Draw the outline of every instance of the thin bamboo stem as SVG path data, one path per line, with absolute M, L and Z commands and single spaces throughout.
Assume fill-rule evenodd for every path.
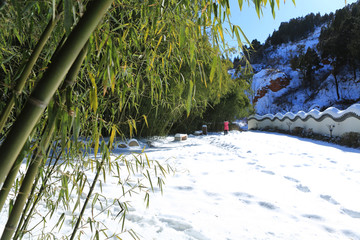
M 3 183 L 11 168 L 32 130 L 41 116 L 45 108 L 48 104 L 75 60 L 92 33 L 96 28 L 102 18 L 113 1 L 114 0 L 107 0 L 97 1 L 95 0 L 90 3 L 86 12 L 70 34 L 66 42 L 52 62 L 42 78 L 37 85 L 31 95 L 24 108 L 18 117 L 0 148 L 0 156 L 2 156 L 0 164 L 0 184 Z M 9 226 L 10 231 L 14 226 Z M 8 237 L 3 239 L 8 239 L 12 236 Z
M 89 201 L 95 187 L 96 183 L 98 179 L 102 168 L 106 160 L 106 157 L 103 157 L 103 158 L 97 169 L 97 171 L 95 177 L 91 186 L 88 194 L 85 201 L 78 218 L 72 233 L 70 240 L 73 240 L 76 234 L 82 219 L 82 215 L 83 216 L 87 205 Z

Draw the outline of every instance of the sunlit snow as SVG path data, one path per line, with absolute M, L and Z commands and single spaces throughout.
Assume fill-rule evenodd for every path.
M 166 176 L 163 196 L 158 190 L 150 197 L 150 206 L 147 210 L 142 196 L 134 196 L 125 226 L 128 229 L 132 229 L 143 239 L 177 239 L 181 240 L 196 239 L 202 240 L 211 239 L 282 239 L 286 240 L 323 239 L 360 239 L 360 150 L 353 149 L 317 141 L 279 134 L 252 131 L 244 132 L 231 131 L 227 137 L 220 133 L 212 133 L 206 136 L 189 136 L 187 141 L 175 142 L 173 136 L 153 141 L 153 147 L 146 150 L 148 158 L 158 160 L 162 163 L 169 162 L 176 170 L 176 174 Z M 104 213 L 96 217 L 110 229 L 105 232 L 109 235 L 120 232 L 121 223 Z M 120 190 L 114 179 L 108 176 L 107 183 L 102 186 L 103 194 L 111 200 Z M 60 232 L 52 231 L 59 239 L 72 232 L 67 220 Z M 0 230 L 2 230 L 7 214 L 3 211 L 0 216 Z M 108 208 L 115 215 L 121 209 L 114 207 Z M 120 235 L 123 239 L 133 239 L 128 233 Z M 93 212 L 90 207 L 85 214 L 92 216 Z M 81 229 L 85 232 L 90 232 L 88 226 Z M 141 146 L 134 150 L 139 150 L 146 144 L 141 142 Z M 51 230 L 53 222 L 47 221 Z M 129 151 L 117 149 L 117 153 Z M 101 208 L 98 203 L 94 210 Z M 82 239 L 90 238 L 84 234 Z

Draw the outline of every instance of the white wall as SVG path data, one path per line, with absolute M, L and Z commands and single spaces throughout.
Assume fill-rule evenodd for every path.
M 288 113 L 284 115 L 280 114 L 275 115 L 268 114 L 264 116 L 258 116 L 258 115 L 249 117 L 248 122 L 248 129 L 251 130 L 270 128 L 274 128 L 291 131 L 296 127 L 304 128 L 305 132 L 311 128 L 313 132 L 318 134 L 330 136 L 330 127 L 332 130 L 332 136 L 340 136 L 348 132 L 355 132 L 360 133 L 360 104 L 354 104 L 345 111 L 341 111 L 335 108 L 329 108 L 323 112 L 315 111 L 314 110 L 308 113 L 300 112 L 296 114 Z

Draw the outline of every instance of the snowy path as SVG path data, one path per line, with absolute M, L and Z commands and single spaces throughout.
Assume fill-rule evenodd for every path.
M 150 195 L 150 208 L 146 209 L 143 196 L 132 198 L 132 203 L 125 227 L 134 230 L 142 239 L 173 240 L 226 240 L 251 239 L 318 240 L 347 239 L 360 240 L 360 150 L 351 149 L 321 142 L 278 134 L 255 132 L 231 132 L 226 137 L 221 134 L 211 134 L 207 136 L 190 136 L 188 140 L 181 142 L 174 142 L 172 136 L 152 143 L 157 147 L 146 149 L 148 157 L 163 163 L 167 161 L 175 165 L 177 171 L 175 175 L 168 175 L 165 180 L 164 195 L 159 192 Z M 109 202 L 119 195 L 120 187 L 116 184 L 117 180 L 108 176 L 107 184 L 103 183 L 102 189 Z M 104 213 L 96 218 L 110 229 L 106 231 L 109 236 L 121 231 L 121 223 Z M 58 239 L 62 239 L 71 232 L 71 214 L 60 232 L 51 231 Z M 3 211 L 0 215 L 0 232 L 4 226 L 7 212 Z M 120 211 L 119 207 L 113 206 L 109 210 L 114 216 Z M 126 232 L 120 236 L 125 240 L 134 239 Z M 94 211 L 101 210 L 101 206 L 97 203 Z M 92 212 L 89 208 L 86 213 L 91 216 Z M 48 220 L 49 230 L 52 223 Z M 81 239 L 90 239 L 84 235 Z M 55 218 L 61 216 L 59 212 Z
M 299 239 L 360 239 L 360 151 L 320 142 L 290 137 L 285 135 L 254 132 L 232 132 L 229 136 L 213 135 L 198 137 L 191 137 L 185 142 L 166 142 L 159 146 L 159 151 L 154 151 L 147 154 L 154 159 L 165 159 L 176 156 L 179 170 L 188 170 L 167 178 L 164 196 L 157 194 L 152 196 L 149 210 L 139 209 L 131 214 L 129 225 L 145 239 Z M 167 151 L 161 151 L 161 147 L 165 147 Z

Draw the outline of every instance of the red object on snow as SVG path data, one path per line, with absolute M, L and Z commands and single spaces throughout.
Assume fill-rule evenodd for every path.
M 224 130 L 230 131 L 229 130 L 229 123 L 230 122 L 226 121 L 224 123 Z

